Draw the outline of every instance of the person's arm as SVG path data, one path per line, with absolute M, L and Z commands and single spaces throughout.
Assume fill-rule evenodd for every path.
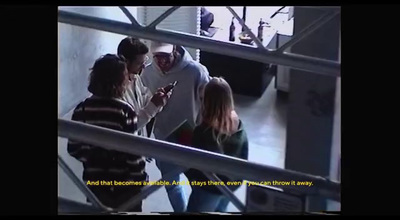
M 152 93 L 149 87 L 145 86 L 140 77 L 138 77 L 138 81 L 141 92 L 143 95 L 143 100 L 146 106 L 149 102 L 150 104 L 150 101 L 153 95 L 153 91 Z
M 204 66 L 200 64 L 200 76 L 196 86 L 196 102 L 198 103 L 199 107 L 199 111 L 196 117 L 196 125 L 199 125 L 202 121 L 201 113 L 202 109 L 201 108 L 202 104 L 203 96 L 204 89 L 206 85 L 210 80 L 211 78 L 209 75 L 208 69 Z
M 146 106 L 138 111 L 138 130 L 142 129 L 144 127 L 150 122 L 152 118 L 154 118 L 156 114 L 160 111 L 162 107 L 158 107 L 152 102 L 148 102 Z
M 142 129 L 144 127 L 150 122 L 152 118 L 154 118 L 156 114 L 162 110 L 162 107 L 164 103 L 160 103 L 154 100 L 153 94 L 149 88 L 143 85 L 142 81 L 141 80 L 138 76 L 137 81 L 138 85 L 145 107 L 139 110 L 138 115 L 138 129 Z M 157 93 L 154 95 L 159 96 L 163 96 Z
M 196 98 L 199 103 L 201 101 L 202 93 L 204 89 L 206 84 L 210 81 L 211 77 L 209 75 L 208 69 L 204 66 L 200 64 L 199 72 L 199 76 L 198 81 L 196 87 L 196 93 L 197 97 Z

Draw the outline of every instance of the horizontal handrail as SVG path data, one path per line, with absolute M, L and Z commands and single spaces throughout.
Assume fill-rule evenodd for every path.
M 265 165 L 258 164 L 244 160 L 186 146 L 148 138 L 83 123 L 64 119 L 58 119 L 58 136 L 83 142 L 108 149 L 127 153 L 140 155 L 174 163 L 181 166 L 198 169 L 207 172 L 211 172 L 252 181 L 309 181 L 313 183 L 313 187 L 303 186 L 293 186 L 295 185 L 280 186 L 281 188 L 300 192 L 306 194 L 320 195 L 336 201 L 340 201 L 340 183 L 328 180 L 322 177 L 312 175 Z

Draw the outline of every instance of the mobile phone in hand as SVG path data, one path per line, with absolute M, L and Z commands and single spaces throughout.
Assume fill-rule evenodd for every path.
M 179 82 L 175 81 L 174 82 L 165 87 L 164 88 L 165 93 L 167 93 L 171 91 L 177 84 Z

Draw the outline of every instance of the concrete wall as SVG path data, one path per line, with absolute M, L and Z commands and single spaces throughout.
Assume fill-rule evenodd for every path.
M 58 115 L 63 116 L 70 111 L 82 100 L 88 95 L 87 88 L 89 69 L 93 65 L 95 60 L 106 53 L 116 53 L 118 43 L 122 40 L 125 36 L 70 25 L 58 23 L 59 36 L 58 34 L 59 60 L 58 70 L 59 82 L 58 92 L 59 106 Z M 129 20 L 118 7 L 59 7 L 60 10 L 79 13 L 81 14 L 100 17 L 125 22 L 129 22 Z M 138 16 L 136 7 L 128 7 L 134 17 Z
M 332 150 L 332 143 L 333 132 L 335 99 L 337 78 L 325 76 L 308 72 L 296 70 L 291 70 L 290 77 L 290 87 L 288 111 L 287 138 L 285 168 L 320 176 L 329 177 L 331 173 L 331 166 L 338 164 L 330 162 L 338 159 Z M 340 16 L 336 16 L 334 20 L 332 20 L 315 32 L 292 47 L 292 52 L 309 56 L 319 57 L 324 59 L 337 60 L 339 52 L 339 40 Z M 294 35 L 300 31 L 314 20 L 321 16 L 323 12 L 316 10 L 299 8 L 295 7 L 294 15 L 295 19 L 294 28 Z M 319 211 L 327 209 L 327 205 L 326 200 L 319 198 L 311 198 L 309 205 L 310 211 Z

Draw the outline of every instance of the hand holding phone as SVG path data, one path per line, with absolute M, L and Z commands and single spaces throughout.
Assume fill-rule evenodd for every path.
M 171 91 L 177 84 L 179 82 L 175 81 L 174 82 L 170 84 L 165 87 L 164 88 L 165 93 L 167 93 Z
M 155 94 L 153 96 L 151 100 L 156 106 L 163 106 L 167 103 L 167 99 L 169 98 L 171 94 L 170 93 L 175 86 L 176 86 L 177 82 L 178 81 L 176 81 L 172 83 L 163 88 L 159 88 Z

